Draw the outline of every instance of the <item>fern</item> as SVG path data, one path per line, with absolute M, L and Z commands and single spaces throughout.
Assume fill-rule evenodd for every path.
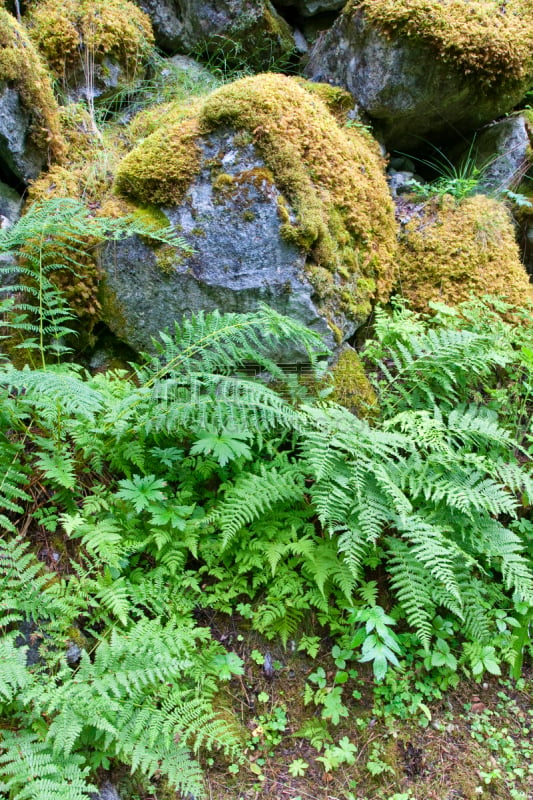
M 218 507 L 211 517 L 211 521 L 215 521 L 222 534 L 222 546 L 225 547 L 242 527 L 259 518 L 279 504 L 293 503 L 302 499 L 302 472 L 298 465 L 291 464 L 286 458 L 280 456 L 268 466 L 259 466 L 256 474 L 250 472 L 237 479 L 232 487 L 225 492 L 224 501 Z
M 74 754 L 58 759 L 49 744 L 40 740 L 36 734 L 25 731 L 13 731 L 2 730 L 0 734 L 0 791 L 5 792 L 6 796 L 15 797 L 19 800 L 88 800 L 98 788 L 88 780 L 90 770 L 88 766 L 84 766 L 84 757 L 78 754 Z

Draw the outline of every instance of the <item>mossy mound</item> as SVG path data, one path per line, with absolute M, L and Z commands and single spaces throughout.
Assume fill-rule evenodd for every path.
M 387 299 L 392 283 L 392 261 L 396 246 L 396 231 L 392 204 L 383 171 L 383 162 L 376 148 L 363 133 L 343 128 L 314 91 L 309 93 L 297 80 L 277 74 L 265 74 L 242 79 L 219 89 L 187 109 L 166 110 L 166 124 L 139 144 L 119 165 L 115 184 L 118 192 L 143 204 L 177 205 L 183 201 L 187 190 L 201 166 L 200 140 L 218 129 L 237 130 L 248 136 L 273 177 L 274 184 L 284 197 L 279 204 L 280 234 L 284 239 L 307 253 L 306 272 L 314 287 L 323 308 L 342 308 L 344 313 L 360 320 L 370 311 L 372 299 Z
M 365 372 L 364 366 L 358 354 L 353 348 L 346 346 L 342 350 L 331 370 L 333 381 L 333 391 L 329 398 L 344 406 L 361 418 L 374 419 L 379 415 L 378 398 Z
M 422 215 L 407 223 L 402 238 L 397 261 L 397 290 L 407 299 L 415 310 L 428 311 L 430 301 L 442 302 L 453 306 L 474 296 L 495 295 L 514 305 L 521 306 L 533 299 L 533 289 L 520 259 L 512 221 L 505 205 L 484 195 L 478 195 L 459 202 L 449 196 L 426 203 Z
M 29 134 L 32 142 L 37 149 L 43 151 L 53 159 L 59 158 L 64 150 L 64 142 L 61 134 L 57 105 L 48 74 L 38 54 L 24 29 L 10 13 L 0 7 L 0 81 L 5 81 L 16 89 L 25 108 L 29 113 L 31 122 Z
M 388 34 L 403 35 L 420 39 L 434 47 L 442 60 L 451 62 L 467 74 L 472 73 L 487 86 L 521 83 L 533 72 L 533 0 L 507 0 L 500 2 L 493 0 L 350 0 L 343 13 L 347 15 L 363 10 L 366 18 Z
M 69 74 L 83 67 L 90 70 L 92 65 L 101 63 L 110 58 L 121 66 L 127 79 L 133 80 L 144 68 L 147 58 L 153 51 L 154 40 L 150 21 L 146 14 L 128 0 L 42 0 L 33 6 L 26 19 L 30 36 L 45 58 L 56 78 L 68 84 Z

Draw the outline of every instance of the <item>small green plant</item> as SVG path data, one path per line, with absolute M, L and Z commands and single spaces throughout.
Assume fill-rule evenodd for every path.
M 269 754 L 281 742 L 288 725 L 287 711 L 285 706 L 281 705 L 275 705 L 268 714 L 262 714 L 257 717 L 257 725 L 255 729 L 252 733 L 252 744 L 259 749 L 265 749 Z
M 323 755 L 317 757 L 316 760 L 322 763 L 326 773 L 333 771 L 343 764 L 352 765 L 356 762 L 357 747 L 345 736 L 340 739 L 337 745 L 332 745 L 326 744 L 323 751 Z
M 410 155 L 406 156 L 427 168 L 432 172 L 439 176 L 429 183 L 422 184 L 414 180 L 410 183 L 412 190 L 423 199 L 449 194 L 459 201 L 477 192 L 479 182 L 490 163 L 479 165 L 474 149 L 475 140 L 474 138 L 467 152 L 458 164 L 454 164 L 442 150 L 431 144 L 437 155 L 435 159 L 426 159 Z

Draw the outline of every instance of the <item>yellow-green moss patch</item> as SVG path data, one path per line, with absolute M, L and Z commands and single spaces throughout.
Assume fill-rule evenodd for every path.
M 406 226 L 398 255 L 397 289 L 416 310 L 427 311 L 429 301 L 444 302 L 453 306 L 474 296 L 480 297 L 486 294 L 497 295 L 509 303 L 520 306 L 533 299 L 533 291 L 526 272 L 520 261 L 513 225 L 505 205 L 483 194 L 465 199 L 459 203 L 449 196 L 427 203 L 422 216 L 414 219 Z
M 298 81 L 282 75 L 266 74 L 242 79 L 219 89 L 188 108 L 165 109 L 163 126 L 143 140 L 119 165 L 115 184 L 118 192 L 142 203 L 169 205 L 179 203 L 200 166 L 199 139 L 222 127 L 249 135 L 285 200 L 279 203 L 281 236 L 308 252 L 308 272 L 321 300 L 331 310 L 327 317 L 333 320 L 335 308 L 351 316 L 370 311 L 370 300 L 387 298 L 392 284 L 392 259 L 396 246 L 396 232 L 392 204 L 383 171 L 383 161 L 365 135 L 343 129 L 319 97 L 315 87 L 311 93 Z M 346 102 L 345 93 L 332 92 L 341 105 Z M 332 97 L 327 86 L 326 97 Z
M 180 201 L 200 167 L 200 150 L 197 143 L 200 132 L 198 121 L 195 117 L 183 120 L 176 124 L 166 126 L 150 136 L 123 159 L 118 169 L 115 184 L 119 192 L 144 204 L 172 205 Z
M 344 347 L 332 369 L 332 374 L 334 390 L 330 397 L 334 401 L 344 406 L 361 418 L 374 418 L 378 416 L 379 410 L 377 396 L 365 373 L 364 367 L 356 351 L 350 347 Z
M 79 68 L 81 64 L 90 69 L 91 61 L 99 63 L 107 56 L 115 59 L 123 68 L 129 78 L 134 78 L 140 68 L 144 68 L 147 56 L 152 52 L 154 40 L 149 17 L 129 0 L 42 0 L 33 6 L 27 20 L 30 35 L 46 59 L 55 76 L 61 80 L 65 79 L 70 69 Z
M 50 80 L 38 54 L 24 30 L 14 17 L 5 10 L 0 7 L 0 81 L 6 81 L 12 84 L 19 93 L 23 104 L 31 114 L 32 123 L 31 138 L 37 147 L 48 150 L 52 158 L 59 158 L 64 150 L 64 143 L 61 133 L 58 115 L 58 107 L 52 91 Z
M 350 14 L 362 9 L 366 17 L 388 34 L 400 34 L 423 40 L 435 48 L 443 60 L 450 61 L 466 73 L 473 73 L 486 84 L 521 83 L 532 72 L 533 36 L 533 0 L 448 0 L 350 0 L 343 13 Z

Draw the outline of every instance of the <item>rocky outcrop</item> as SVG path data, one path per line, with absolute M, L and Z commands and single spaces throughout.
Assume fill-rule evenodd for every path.
M 49 77 L 36 51 L 23 28 L 5 9 L 0 8 L 0 175 L 11 184 L 26 183 L 36 177 L 49 162 L 50 158 L 59 157 L 63 151 L 64 144 L 60 130 L 57 104 L 54 98 Z
M 360 108 L 370 116 L 387 145 L 396 148 L 417 148 L 423 137 L 454 137 L 479 127 L 514 107 L 531 82 L 531 52 L 533 48 L 533 20 L 519 0 L 508 0 L 503 11 L 489 2 L 454 0 L 446 3 L 403 0 L 393 3 L 383 0 L 351 0 L 330 30 L 319 38 L 311 53 L 305 74 L 310 78 L 344 87 L 351 92 Z
M 216 54 L 219 60 L 218 66 L 226 65 L 231 68 L 242 69 L 247 66 L 256 69 L 266 69 L 283 60 L 294 51 L 295 43 L 290 27 L 276 11 L 269 0 L 251 0 L 244 4 L 235 0 L 142 0 L 135 1 L 150 17 L 158 46 L 166 52 L 197 53 L 205 60 Z
M 143 76 L 148 59 L 153 53 L 153 36 L 150 22 L 147 16 L 128 0 L 40 0 L 25 18 L 30 36 L 46 60 L 51 71 L 69 100 L 74 102 L 82 98 L 89 100 L 108 94 L 119 87 L 130 84 Z
M 157 127 L 119 165 L 115 188 L 138 210 L 174 227 L 196 251 L 191 255 L 153 246 L 134 238 L 106 250 L 103 260 L 107 283 L 102 299 L 104 321 L 123 340 L 138 350 L 150 347 L 150 338 L 186 314 L 202 309 L 251 310 L 261 301 L 325 334 L 329 344 L 341 343 L 366 320 L 376 299 L 387 299 L 392 283 L 396 234 L 392 205 L 385 180 L 382 160 L 374 143 L 366 133 L 343 126 L 314 91 L 309 93 L 298 81 L 278 75 L 263 75 L 226 85 L 189 109 L 176 107 L 155 123 L 148 117 L 143 124 Z M 339 116 L 339 91 L 325 87 L 324 98 L 330 95 Z M 283 359 L 294 359 L 289 347 Z

